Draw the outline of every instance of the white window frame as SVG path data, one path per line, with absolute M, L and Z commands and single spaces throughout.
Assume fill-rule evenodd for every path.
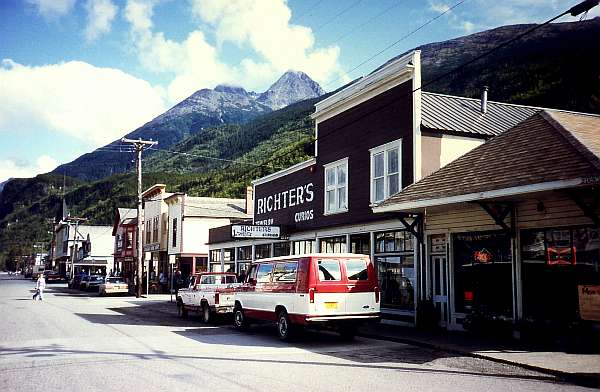
M 380 202 L 391 196 L 390 194 L 388 177 L 391 175 L 388 171 L 389 166 L 388 163 L 388 151 L 397 148 L 398 150 L 398 191 L 402 190 L 402 139 L 398 139 L 376 147 L 369 150 L 370 152 L 370 200 L 372 204 Z M 384 172 L 383 176 L 384 182 L 384 197 L 380 200 L 376 200 L 375 195 L 375 164 L 374 159 L 376 155 L 381 153 L 384 153 Z
M 324 215 L 328 215 L 347 212 L 348 211 L 349 187 L 349 180 L 348 161 L 348 157 L 323 165 L 324 169 Z M 345 194 L 345 207 L 342 208 L 338 206 L 339 195 L 339 191 L 342 187 L 339 185 L 338 181 L 337 170 L 335 170 L 335 185 L 327 187 L 327 170 L 338 167 L 340 166 L 345 166 L 346 180 L 344 187 L 346 191 Z M 327 195 L 328 190 L 334 190 L 336 203 L 336 207 L 331 210 L 328 210 Z

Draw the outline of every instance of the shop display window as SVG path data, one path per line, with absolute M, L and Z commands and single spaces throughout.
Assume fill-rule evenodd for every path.
M 375 233 L 375 249 L 376 253 L 386 253 L 392 252 L 413 251 L 413 236 L 409 232 L 403 231 L 391 231 L 387 232 Z
M 346 236 L 339 236 L 335 237 L 325 238 L 321 239 L 321 253 L 346 253 Z
M 350 244 L 351 253 L 360 254 L 370 255 L 370 234 L 360 234 L 358 235 L 351 235 L 350 240 L 351 246 Z
M 396 256 L 375 256 L 375 260 L 377 267 L 379 278 L 379 283 L 381 286 L 381 307 L 394 308 L 404 310 L 414 310 L 415 286 L 416 288 L 414 257 L 411 255 L 400 255 Z
M 273 244 L 273 255 L 274 257 L 291 255 L 290 254 L 290 243 L 288 242 L 278 242 Z
M 226 262 L 230 262 L 234 261 L 235 253 L 235 248 L 225 248 L 223 252 L 223 261 Z
M 563 325 L 579 319 L 579 309 L 578 286 L 583 285 L 600 285 L 600 229 L 590 227 L 575 227 L 573 228 L 552 228 L 528 230 L 521 230 L 521 254 L 522 266 L 523 310 L 524 320 L 531 322 L 551 322 L 558 326 Z
M 252 246 L 245 246 L 241 247 L 237 248 L 238 255 L 237 260 L 238 258 L 238 261 L 248 260 L 252 260 Z
M 309 254 L 315 252 L 315 247 L 316 249 L 315 243 L 317 243 L 313 240 L 305 240 L 303 241 L 294 241 L 293 244 L 293 254 L 296 255 L 305 254 Z
M 269 244 L 263 244 L 259 245 L 255 245 L 255 259 L 257 260 L 271 257 L 271 245 Z
M 512 264 L 510 235 L 501 231 L 483 232 L 453 234 L 454 278 L 455 311 L 463 313 L 476 312 L 484 317 L 493 318 L 499 317 L 512 318 Z

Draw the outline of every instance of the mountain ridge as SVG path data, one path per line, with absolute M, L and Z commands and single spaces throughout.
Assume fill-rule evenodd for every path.
M 238 86 L 221 84 L 212 89 L 200 89 L 155 118 L 123 136 L 132 139 L 141 139 L 159 141 L 159 148 L 165 149 L 207 128 L 227 124 L 244 123 L 251 119 L 303 100 L 320 96 L 324 92 L 319 85 L 303 72 L 290 70 L 286 72 L 263 93 L 249 92 Z M 59 166 L 51 172 L 64 174 L 86 180 L 96 180 L 108 176 L 129 171 L 133 168 L 132 157 L 119 151 L 123 146 L 119 139 L 91 152 L 84 154 L 73 161 Z M 146 153 L 152 154 L 153 150 Z

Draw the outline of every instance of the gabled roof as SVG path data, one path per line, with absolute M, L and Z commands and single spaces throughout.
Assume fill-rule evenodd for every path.
M 464 133 L 472 136 L 479 135 L 486 138 L 498 135 L 544 109 L 528 106 L 524 106 L 491 101 L 487 102 L 487 113 L 481 113 L 481 100 L 469 98 L 426 92 L 422 92 L 421 107 L 422 127 L 429 130 L 438 131 L 444 131 Z
M 117 208 L 115 214 L 113 225 L 112 236 L 116 236 L 117 228 L 122 225 L 133 225 L 137 224 L 137 209 L 129 208 Z
M 374 208 L 374 212 L 408 211 L 422 208 L 532 192 L 573 187 L 600 182 L 600 116 L 574 113 L 542 111 L 474 149 L 420 181 L 409 186 L 397 194 L 392 196 Z
M 211 198 L 209 197 L 191 197 L 187 196 L 185 199 L 185 203 L 184 208 L 186 217 L 202 217 L 225 218 L 245 218 L 252 217 L 245 213 L 246 202 L 245 199 Z

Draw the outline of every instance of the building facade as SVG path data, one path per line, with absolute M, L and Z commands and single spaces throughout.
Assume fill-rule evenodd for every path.
M 221 255 L 241 266 L 263 257 L 316 252 L 348 252 L 369 254 L 375 262 L 378 270 L 383 313 L 387 317 L 413 324 L 416 320 L 416 309 L 423 294 L 425 272 L 418 262 L 423 252 L 423 244 L 419 231 L 421 222 L 404 213 L 374 213 L 372 207 L 427 175 L 535 113 L 540 109 L 487 101 L 486 96 L 479 100 L 421 92 L 420 86 L 420 53 L 415 51 L 382 67 L 377 71 L 315 105 L 315 158 L 254 181 L 254 225 L 280 226 L 284 235 L 280 240 L 232 238 L 231 229 L 224 228 L 211 232 L 211 258 Z M 245 268 L 237 267 L 238 274 Z
M 183 193 L 175 193 L 163 199 L 168 207 L 168 223 L 167 250 L 169 257 L 175 257 L 175 268 L 181 272 L 181 278 L 184 280 L 192 274 L 215 269 L 208 265 L 209 255 L 208 238 L 210 229 L 230 224 L 234 222 L 248 219 L 249 217 L 246 213 L 246 199 L 211 198 L 205 197 L 190 197 Z
M 150 278 L 155 287 L 160 287 L 160 291 L 166 291 L 168 286 L 170 271 L 168 256 L 168 239 L 169 209 L 165 199 L 171 196 L 173 193 L 166 193 L 166 184 L 155 184 L 142 194 L 144 213 L 144 228 L 143 245 L 145 264 L 150 272 Z
M 437 172 L 390 198 L 374 208 L 377 213 L 411 213 L 424 218 L 424 252 L 421 262 L 425 276 L 423 288 L 424 298 L 432 302 L 435 320 L 446 328 L 494 332 L 503 331 L 539 337 L 546 333 L 575 335 L 600 334 L 600 155 L 600 116 L 556 111 L 545 111 L 535 115 L 494 139 L 466 154 Z
M 114 264 L 113 273 L 119 273 L 124 277 L 128 278 L 130 282 L 134 282 L 134 278 L 137 268 L 137 221 L 137 210 L 130 208 L 116 208 L 115 213 L 112 230 L 114 252 Z

